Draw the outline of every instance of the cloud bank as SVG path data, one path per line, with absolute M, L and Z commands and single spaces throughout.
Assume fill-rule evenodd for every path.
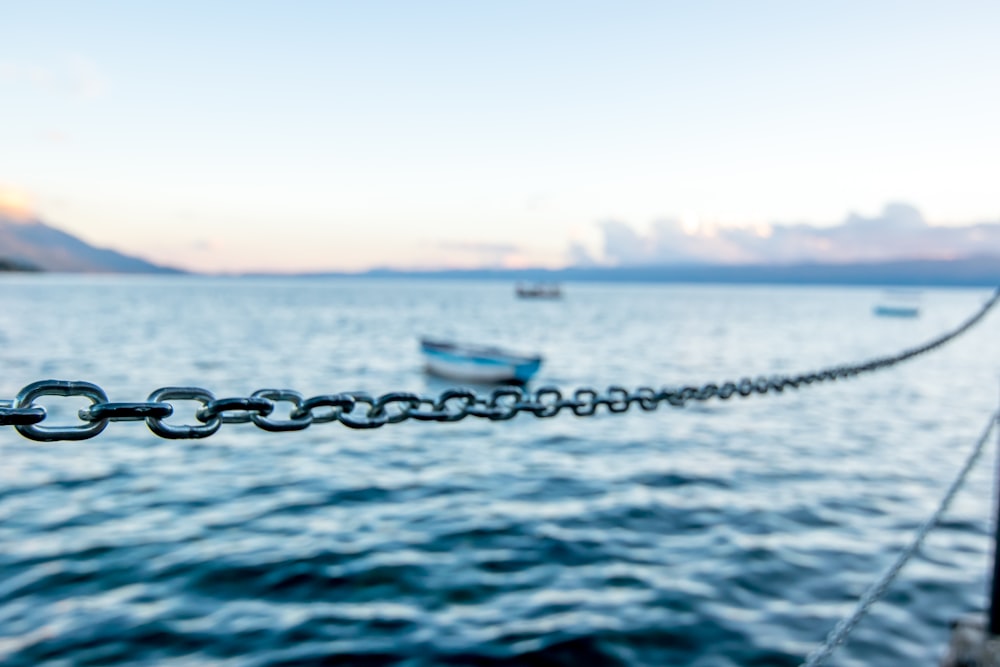
M 616 266 L 692 263 L 751 264 L 787 264 L 809 262 L 834 263 L 881 261 L 901 259 L 951 259 L 976 255 L 1000 255 L 1000 222 L 987 222 L 965 226 L 930 226 L 917 209 L 907 204 L 890 204 L 877 216 L 871 218 L 852 213 L 840 225 L 823 227 L 807 224 L 773 224 L 747 228 L 736 228 L 686 224 L 674 219 L 657 220 L 645 234 L 622 222 L 611 220 L 599 223 L 604 242 L 600 256 L 594 256 L 576 243 L 568 251 L 571 261 L 578 266 L 599 264 Z
M 75 55 L 51 65 L 44 65 L 6 60 L 0 60 L 0 84 L 25 85 L 35 90 L 53 91 L 74 97 L 92 100 L 103 97 L 109 89 L 108 78 L 92 59 L 79 55 Z
M 453 241 L 442 241 L 434 243 L 434 249 L 440 253 L 442 257 L 447 257 L 451 266 L 471 266 L 489 268 L 518 268 L 532 264 L 531 258 L 532 254 L 530 248 L 518 244 L 497 242 Z

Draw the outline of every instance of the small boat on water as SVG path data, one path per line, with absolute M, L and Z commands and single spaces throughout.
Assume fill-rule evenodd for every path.
M 915 292 L 905 291 L 889 291 L 883 297 L 881 301 L 874 306 L 873 311 L 874 315 L 884 317 L 890 317 L 913 318 L 919 316 L 919 294 Z
M 528 381 L 540 368 L 543 358 L 539 355 L 528 355 L 501 349 L 497 347 L 472 345 L 422 338 L 420 342 L 421 350 L 425 358 L 427 371 L 432 374 L 449 379 L 477 383 L 505 383 L 522 384 Z
M 543 283 L 526 285 L 520 283 L 516 285 L 516 294 L 519 298 L 552 299 L 557 299 L 562 297 L 561 289 L 558 284 L 547 284 Z
M 917 317 L 919 314 L 919 308 L 915 306 L 897 305 L 887 305 L 883 304 L 874 306 L 874 314 L 878 316 L 889 317 Z

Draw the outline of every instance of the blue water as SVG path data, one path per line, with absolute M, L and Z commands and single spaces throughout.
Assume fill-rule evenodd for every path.
M 998 403 L 1000 315 L 993 313 L 976 328 L 937 352 L 868 376 L 766 396 L 644 413 L 539 419 L 523 414 L 510 422 L 406 423 L 365 432 L 330 423 L 283 435 L 231 424 L 206 441 L 161 441 L 141 423 L 115 423 L 88 442 L 35 443 L 4 426 L 0 433 L 0 661 L 5 665 L 797 665 L 853 605 L 933 509 Z M 569 284 L 562 301 L 518 301 L 510 284 L 421 281 L 75 277 L 42 275 L 0 277 L 0 398 L 12 398 L 24 385 L 45 378 L 92 381 L 116 401 L 139 401 L 160 386 L 193 384 L 223 396 L 247 395 L 260 388 L 292 388 L 307 395 L 355 390 L 439 393 L 447 384 L 422 375 L 416 337 L 430 335 L 539 351 L 547 357 L 535 386 L 676 385 L 807 370 L 894 353 L 956 326 L 988 297 L 989 290 L 927 290 L 919 319 L 873 318 L 878 289 Z M 985 457 L 922 552 L 829 663 L 843 666 L 936 664 L 955 616 L 984 606 L 990 545 L 993 463 Z M 42 401 L 60 423 L 74 423 L 75 400 L 49 397 Z M 178 422 L 192 422 L 193 404 L 178 402 Z

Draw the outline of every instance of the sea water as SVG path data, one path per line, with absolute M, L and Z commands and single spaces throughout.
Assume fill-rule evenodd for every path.
M 406 423 L 357 432 L 334 422 L 280 435 L 233 423 L 203 441 L 162 441 L 140 423 L 113 423 L 98 437 L 82 442 L 37 443 L 4 426 L 0 432 L 0 659 L 3 665 L 797 665 L 845 615 L 932 512 L 998 403 L 1000 314 L 992 313 L 974 329 L 939 350 L 873 374 L 769 395 L 646 412 L 538 419 L 525 413 L 508 422 Z M 897 353 L 955 327 L 984 302 L 990 290 L 924 290 L 919 319 L 875 318 L 876 288 L 567 284 L 561 301 L 517 300 L 511 283 L 491 282 L 10 275 L 0 278 L 0 398 L 13 398 L 24 385 L 40 379 L 86 380 L 101 385 L 112 401 L 142 401 L 158 387 L 194 385 L 221 396 L 246 396 L 261 388 L 288 388 L 309 395 L 346 391 L 439 393 L 451 385 L 423 374 L 417 340 L 424 335 L 540 352 L 546 360 L 532 387 L 670 386 L 812 370 Z M 952 618 L 986 604 L 994 466 L 990 450 L 915 560 L 829 662 L 837 666 L 934 664 L 944 650 Z M 45 397 L 54 422 L 76 424 L 74 399 Z M 175 422 L 193 423 L 193 403 L 178 401 Z

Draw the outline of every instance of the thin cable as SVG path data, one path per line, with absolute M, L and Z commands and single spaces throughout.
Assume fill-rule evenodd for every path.
M 853 613 L 848 617 L 840 621 L 829 634 L 824 643 L 812 651 L 799 667 L 816 667 L 822 664 L 846 638 L 875 602 L 882 598 L 903 567 L 919 549 L 925 537 L 937 523 L 945 512 L 984 448 L 992 430 L 1000 416 L 1000 411 L 990 416 L 989 422 L 974 448 L 945 494 L 937 509 L 919 528 L 912 541 L 900 554 L 895 561 L 874 584 L 869 587 L 860 599 Z

